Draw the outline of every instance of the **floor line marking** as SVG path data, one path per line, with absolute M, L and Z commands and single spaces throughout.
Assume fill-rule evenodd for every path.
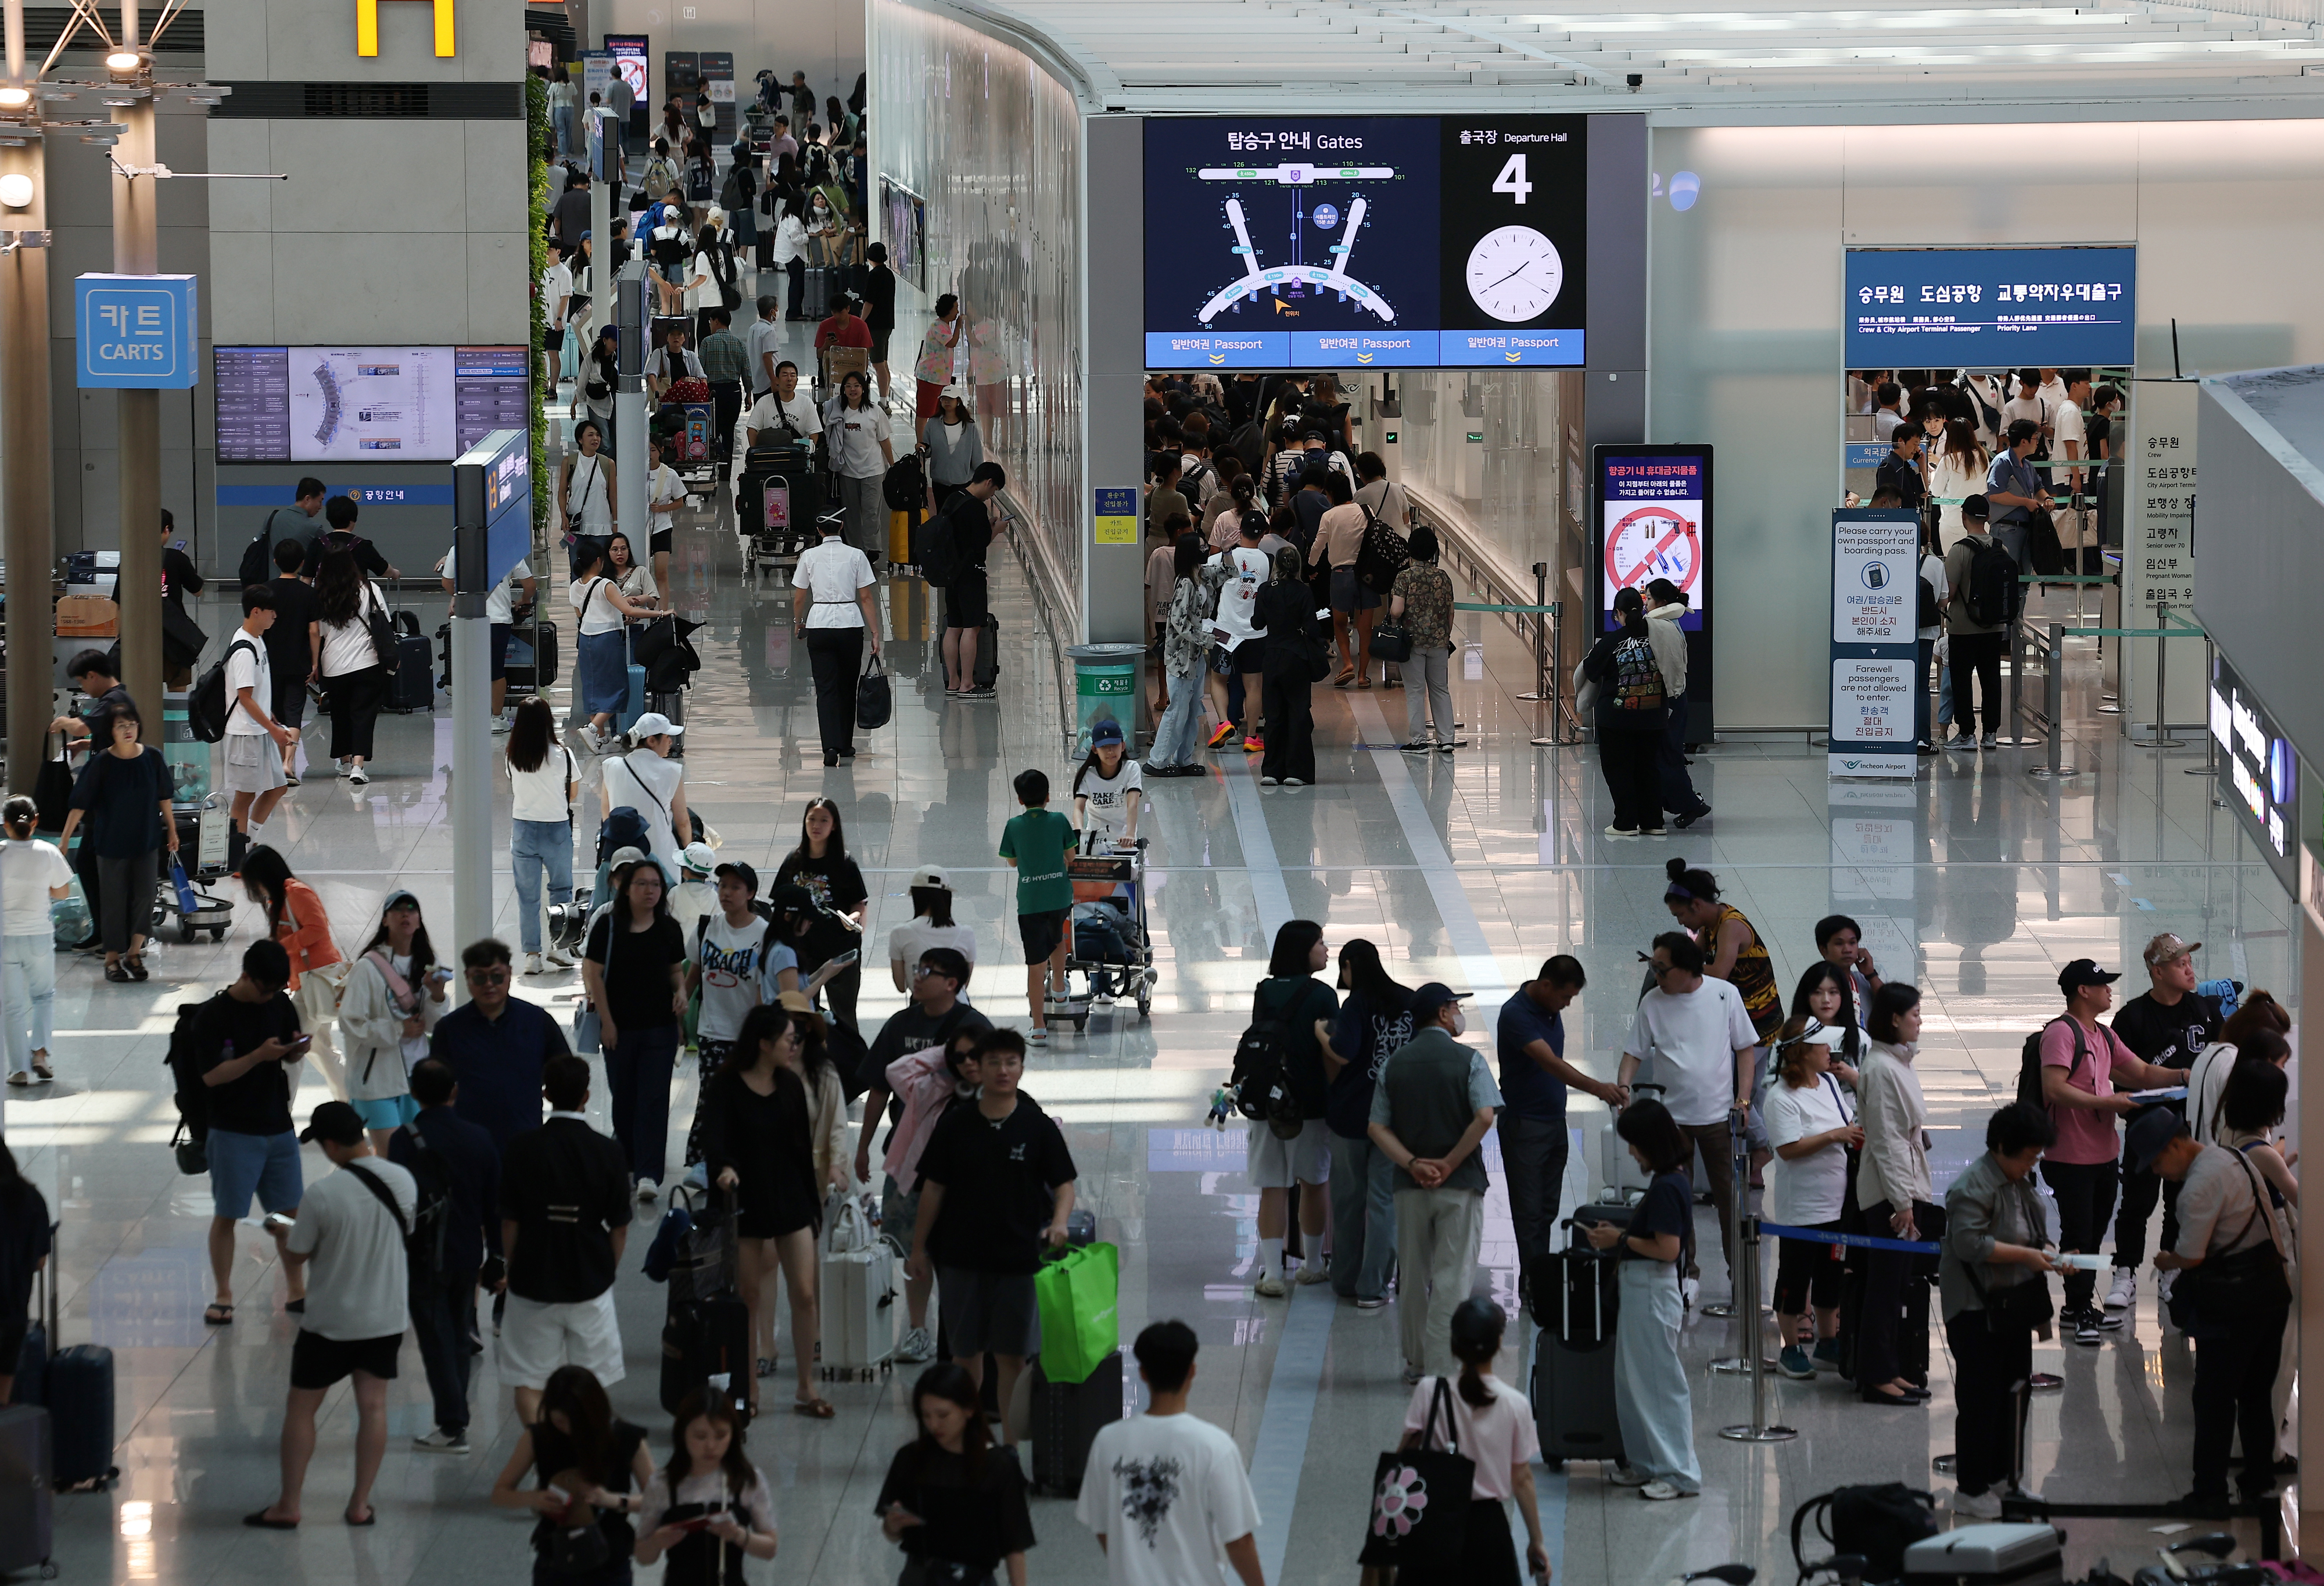
M 1279 1332 L 1268 1395 L 1250 1463 L 1250 1480 L 1260 1517 L 1259 1548 L 1265 1580 L 1280 1581 L 1312 1428 L 1336 1298 L 1325 1286 L 1296 1285 Z
M 1270 945 L 1276 932 L 1294 917 L 1281 863 L 1268 830 L 1252 763 L 1248 758 L 1240 767 L 1229 767 L 1222 776 L 1254 899 L 1265 935 Z

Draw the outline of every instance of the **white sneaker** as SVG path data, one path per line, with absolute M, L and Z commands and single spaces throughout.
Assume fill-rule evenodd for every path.
M 347 779 L 351 786 L 358 787 L 367 785 L 370 779 L 365 769 L 360 766 L 355 766 L 350 769 L 347 774 Z
M 428 1434 L 412 1438 L 412 1446 L 417 1451 L 465 1456 L 470 1452 L 470 1445 L 465 1429 L 448 1432 L 439 1429 Z
M 1957 1491 L 1952 1496 L 1950 1506 L 1955 1516 L 1980 1519 L 1998 1519 L 2002 1511 L 2002 1500 L 1998 1493 L 1989 1489 L 1977 1494 Z
M 493 735 L 501 735 L 511 732 L 512 723 L 508 716 L 503 715 L 493 717 L 491 729 Z
M 537 952 L 527 954 L 523 973 L 527 975 L 538 975 L 544 973 L 544 964 L 542 954 Z
M 1694 1492 L 1680 1489 L 1668 1481 L 1657 1480 L 1647 1482 L 1639 1489 L 1640 1498 L 1650 1501 L 1665 1501 L 1697 1496 Z
M 926 1327 L 913 1327 L 907 1332 L 895 1357 L 899 1363 L 918 1364 L 927 1362 L 933 1357 L 933 1342 Z
M 1253 1293 L 1260 1297 L 1274 1298 L 1284 1297 L 1288 1291 L 1279 1275 L 1263 1271 L 1253 1285 Z
M 1323 1283 L 1327 1280 L 1328 1273 L 1326 1266 L 1321 1258 L 1304 1260 L 1294 1279 L 1297 1284 L 1305 1286 Z
M 551 946 L 543 955 L 547 964 L 553 968 L 563 969 L 571 969 L 574 965 L 574 961 L 562 954 L 559 949 Z
M 1623 1464 L 1618 1464 L 1606 1479 L 1611 1485 L 1628 1488 L 1643 1488 L 1652 1480 L 1646 1471 Z
M 655 1199 L 659 1192 L 658 1181 L 649 1178 L 642 1178 L 638 1181 L 636 1188 L 637 1199 L 641 1203 L 650 1203 Z
M 2137 1286 L 2135 1268 L 2117 1267 L 2113 1269 L 2113 1280 L 2104 1303 L 2105 1309 L 2111 1311 L 2120 1311 L 2131 1308 L 2135 1303 Z

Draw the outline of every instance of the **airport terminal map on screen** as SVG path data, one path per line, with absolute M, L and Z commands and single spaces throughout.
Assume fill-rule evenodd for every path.
M 1578 365 L 1583 362 L 1586 116 L 1507 116 L 1149 120 L 1146 128 L 1146 359 L 1150 367 L 1255 367 L 1312 364 L 1412 366 L 1510 364 Z
M 529 386 L 524 347 L 424 346 L 394 347 L 220 347 L 216 349 L 218 461 L 225 463 L 360 461 L 449 461 L 494 429 L 527 427 Z

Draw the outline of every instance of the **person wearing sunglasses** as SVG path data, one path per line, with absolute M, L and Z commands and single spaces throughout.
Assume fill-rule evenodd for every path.
M 496 1153 L 504 1156 L 509 1141 L 521 1132 L 540 1128 L 544 1120 L 540 1088 L 542 1066 L 549 1058 L 570 1052 L 562 1025 L 546 1009 L 512 995 L 512 953 L 507 944 L 488 936 L 471 945 L 462 953 L 462 973 L 467 996 L 464 1004 L 444 1014 L 431 1033 L 429 1056 L 450 1065 L 458 1084 L 455 1111 L 491 1134 Z

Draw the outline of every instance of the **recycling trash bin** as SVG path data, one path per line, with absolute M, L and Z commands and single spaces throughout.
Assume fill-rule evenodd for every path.
M 1121 723 L 1127 742 L 1134 749 L 1139 741 L 1138 727 L 1147 650 L 1141 644 L 1098 643 L 1068 646 L 1065 652 L 1075 666 L 1075 754 L 1086 755 L 1091 748 L 1090 729 L 1097 720 L 1111 718 Z

